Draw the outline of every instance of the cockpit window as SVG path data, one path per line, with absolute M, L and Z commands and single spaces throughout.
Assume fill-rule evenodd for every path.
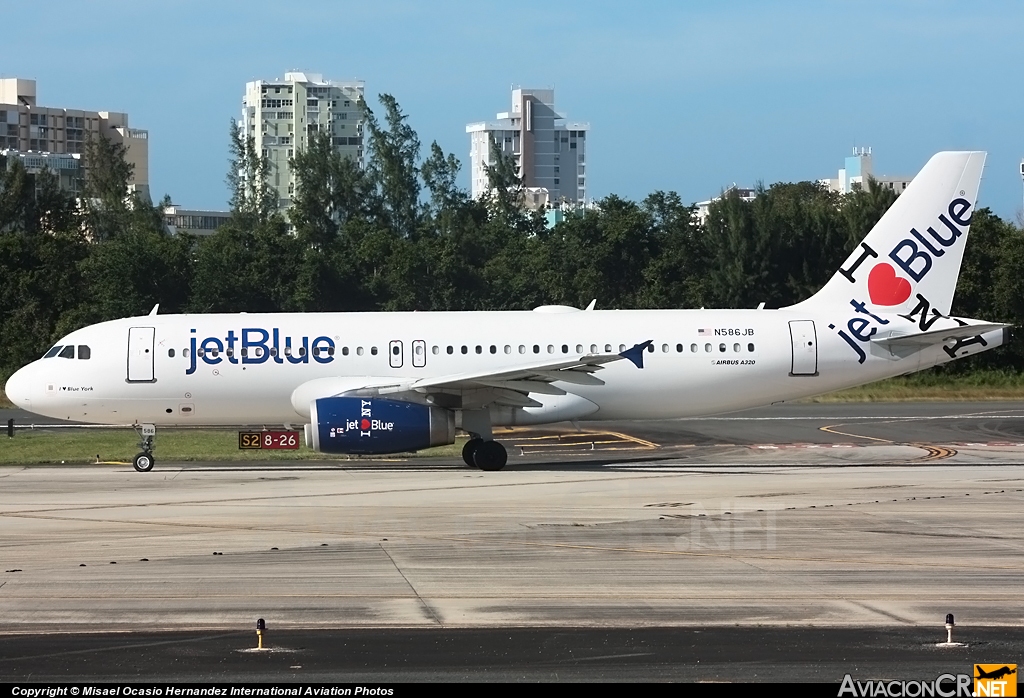
M 87 360 L 91 358 L 91 350 L 89 346 L 85 345 L 78 345 L 78 359 L 82 359 Z
M 61 358 L 73 359 L 75 355 L 75 349 L 74 345 L 69 345 L 64 347 L 64 349 L 57 355 Z
M 56 345 L 49 350 L 44 356 L 43 358 L 51 358 L 57 355 L 63 347 L 62 345 Z

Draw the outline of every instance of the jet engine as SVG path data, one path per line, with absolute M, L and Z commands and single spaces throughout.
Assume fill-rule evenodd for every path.
M 327 453 L 380 454 L 414 451 L 429 447 L 452 444 L 455 440 L 455 426 L 454 413 L 447 409 L 417 403 L 373 397 L 328 397 L 315 400 L 310 405 L 311 423 L 308 427 L 307 440 L 315 451 Z

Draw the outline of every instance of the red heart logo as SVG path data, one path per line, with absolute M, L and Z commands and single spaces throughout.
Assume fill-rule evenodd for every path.
M 896 275 L 892 266 L 887 263 L 879 263 L 870 271 L 868 279 L 868 289 L 871 302 L 876 305 L 889 306 L 900 305 L 909 298 L 912 289 L 909 281 Z
M 362 430 L 369 430 L 370 426 L 370 421 L 365 418 L 361 420 L 361 425 L 360 425 Z

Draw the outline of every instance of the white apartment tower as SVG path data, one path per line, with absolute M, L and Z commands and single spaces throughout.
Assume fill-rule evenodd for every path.
M 471 140 L 471 193 L 478 198 L 489 190 L 487 167 L 492 164 L 491 143 L 496 144 L 504 154 L 513 154 L 524 187 L 530 190 L 542 189 L 547 191 L 547 200 L 552 208 L 561 204 L 582 205 L 586 198 L 586 136 L 590 127 L 588 123 L 572 122 L 555 110 L 554 89 L 513 89 L 512 94 L 512 108 L 510 112 L 498 113 L 495 121 L 472 123 L 465 126 Z
M 148 131 L 140 129 L 129 128 L 127 113 L 71 109 L 60 107 L 41 107 L 36 102 L 36 80 L 16 78 L 2 78 L 0 82 L 0 151 L 5 151 L 10 163 L 15 157 L 33 172 L 45 167 L 59 173 L 62 187 L 76 193 L 81 182 L 79 164 L 87 139 L 103 135 L 111 141 L 125 146 L 125 159 L 135 167 L 128 188 L 149 200 L 148 159 Z
M 319 74 L 300 72 L 287 72 L 282 80 L 267 81 L 259 80 L 247 83 L 242 112 L 242 133 L 255 139 L 255 148 L 269 161 L 269 183 L 278 193 L 279 209 L 285 210 L 290 206 L 296 183 L 289 161 L 297 151 L 305 147 L 310 132 L 329 131 L 336 151 L 363 164 L 363 140 L 364 120 L 363 103 L 364 81 L 327 81 Z

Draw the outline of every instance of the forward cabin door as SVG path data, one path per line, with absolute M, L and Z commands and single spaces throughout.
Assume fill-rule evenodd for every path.
M 154 363 L 154 350 L 155 328 L 149 327 L 131 327 L 128 332 L 127 382 L 155 382 Z
M 815 326 L 813 320 L 798 320 L 789 322 L 792 350 L 791 376 L 812 376 L 817 375 L 817 347 Z

